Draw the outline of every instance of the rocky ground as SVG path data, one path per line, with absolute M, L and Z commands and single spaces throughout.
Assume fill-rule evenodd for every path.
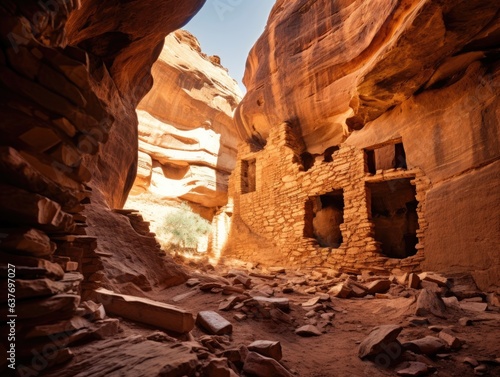
M 47 376 L 259 376 L 265 377 L 284 376 L 318 377 L 343 376 L 475 376 L 500 376 L 500 309 L 497 295 L 479 292 L 467 276 L 445 277 L 430 273 L 407 275 L 398 270 L 387 276 L 362 276 L 343 274 L 324 269 L 297 271 L 280 268 L 261 269 L 245 264 L 229 267 L 193 264 L 189 266 L 191 278 L 184 285 L 148 293 L 148 298 L 189 310 L 196 316 L 196 324 L 192 330 L 181 335 L 129 320 L 133 308 L 119 318 L 119 330 L 115 319 L 103 320 L 113 324 L 100 331 L 100 340 L 72 346 L 72 360 L 64 366 L 47 372 Z M 143 323 L 156 316 L 152 307 L 141 307 L 141 316 Z M 89 315 L 102 317 L 102 307 Z

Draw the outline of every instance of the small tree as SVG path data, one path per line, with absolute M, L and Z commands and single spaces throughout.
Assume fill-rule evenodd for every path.
M 165 218 L 157 231 L 161 237 L 170 239 L 170 244 L 176 245 L 183 249 L 191 249 L 196 248 L 199 238 L 206 235 L 210 232 L 211 228 L 210 222 L 206 220 L 199 215 L 193 212 L 187 204 L 183 203 L 179 208 L 169 213 Z

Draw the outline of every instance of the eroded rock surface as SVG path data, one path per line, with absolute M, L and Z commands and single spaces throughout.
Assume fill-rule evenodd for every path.
M 481 59 L 496 45 L 495 38 L 498 34 L 498 4 L 479 1 L 444 1 L 412 0 L 400 2 L 379 0 L 346 2 L 338 1 L 289 1 L 279 0 L 273 8 L 265 31 L 249 54 L 244 80 L 248 92 L 238 109 L 236 119 L 239 131 L 244 138 L 257 140 L 262 143 L 268 138 L 270 128 L 284 121 L 292 121 L 300 124 L 304 140 L 310 152 L 321 153 L 331 145 L 336 145 L 344 139 L 348 129 L 359 129 L 392 107 L 404 101 L 417 91 L 448 83 L 457 79 L 471 62 Z
M 223 206 L 227 201 L 227 185 L 228 177 L 235 165 L 238 139 L 232 120 L 233 113 L 242 96 L 237 84 L 215 58 L 204 55 L 196 38 L 186 31 L 179 30 L 167 37 L 158 61 L 153 68 L 154 85 L 152 89 L 140 103 L 138 107 L 139 125 L 139 168 L 132 194 L 149 193 L 158 199 L 179 198 L 208 207 Z

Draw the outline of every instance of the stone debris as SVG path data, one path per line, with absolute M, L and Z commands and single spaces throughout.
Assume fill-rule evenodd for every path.
M 408 365 L 403 366 L 403 368 L 397 370 L 397 375 L 400 376 L 406 376 L 410 377 L 415 376 L 423 376 L 427 375 L 430 371 L 430 369 L 427 364 L 420 362 L 410 362 L 406 364 Z
M 99 303 L 96 303 L 90 300 L 82 302 L 80 306 L 83 310 L 82 316 L 89 318 L 91 320 L 102 320 L 106 318 L 106 314 L 105 309 L 103 305 Z
M 418 289 L 420 286 L 420 281 L 421 283 L 420 277 L 416 274 L 412 273 L 409 275 L 408 282 L 408 288 L 414 289 Z
M 315 326 L 311 325 L 305 325 L 295 330 L 295 332 L 297 335 L 305 337 L 318 336 L 322 335 L 321 331 Z
M 279 362 L 272 358 L 266 357 L 255 352 L 249 352 L 244 362 L 243 371 L 248 374 L 258 377 L 292 377 L 292 374 L 285 369 Z
M 446 343 L 447 347 L 451 349 L 452 350 L 457 350 L 461 348 L 463 344 L 463 341 L 462 341 L 445 330 L 441 330 L 438 335 L 439 339 L 440 339 Z
M 196 320 L 196 324 L 206 330 L 209 334 L 218 335 L 228 334 L 232 333 L 233 327 L 231 323 L 217 313 L 212 311 L 202 311 L 197 314 Z
M 368 290 L 368 294 L 383 293 L 387 292 L 391 286 L 391 282 L 388 280 L 376 280 L 372 282 L 371 282 L 366 285 L 366 287 Z
M 461 309 L 474 312 L 483 312 L 487 310 L 488 304 L 486 303 L 478 302 L 474 302 L 460 301 L 459 304 Z
M 427 337 L 407 342 L 406 341 L 403 345 L 404 348 L 416 353 L 432 356 L 437 354 L 444 350 L 446 346 L 444 342 L 440 339 L 436 337 L 432 336 L 425 336 Z
M 472 319 L 465 317 L 463 317 L 458 320 L 458 321 L 461 326 L 471 326 L 473 323 Z
M 331 288 L 328 292 L 331 296 L 341 298 L 348 298 L 352 291 L 350 287 L 346 284 L 344 283 L 340 283 L 335 286 Z
M 111 313 L 133 320 L 155 326 L 159 328 L 178 333 L 185 333 L 191 331 L 194 326 L 194 319 L 192 313 L 175 306 L 144 298 L 118 294 L 108 290 L 101 288 L 95 291 L 98 298 L 103 304 L 106 310 Z
M 195 278 L 191 278 L 186 281 L 186 285 L 191 288 L 196 286 L 202 283 L 201 282 L 199 279 Z
M 450 283 L 448 279 L 439 274 L 432 272 L 424 272 L 418 275 L 418 276 L 422 282 L 425 281 L 433 282 L 442 287 L 447 287 Z
M 320 301 L 320 297 L 318 296 L 316 296 L 305 302 L 301 304 L 304 307 L 311 307 L 315 305 Z
M 423 289 L 420 293 L 417 300 L 415 314 L 418 316 L 425 316 L 431 314 L 437 317 L 442 318 L 446 318 L 445 314 L 446 310 L 446 306 L 441 299 L 437 294 L 427 289 Z
M 370 333 L 361 343 L 359 347 L 358 356 L 362 359 L 379 355 L 379 354 L 384 353 L 394 344 L 398 345 L 400 344 L 397 340 L 398 336 L 403 329 L 401 326 L 393 325 L 384 325 L 373 328 Z
M 278 341 L 261 340 L 257 340 L 248 345 L 248 350 L 259 353 L 261 355 L 275 359 L 277 361 L 281 360 L 282 356 L 282 350 L 281 343 Z
M 284 311 L 288 311 L 290 308 L 289 299 L 280 297 L 281 298 L 270 298 L 258 296 L 254 297 L 252 299 L 260 305 L 266 307 L 271 307 L 279 309 Z
M 226 358 L 213 358 L 209 361 L 208 365 L 203 368 L 203 375 L 207 377 L 239 377 L 233 370 L 228 367 L 228 363 Z

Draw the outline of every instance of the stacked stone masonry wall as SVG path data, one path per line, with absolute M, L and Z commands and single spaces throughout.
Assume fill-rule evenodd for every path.
M 241 145 L 237 166 L 230 179 L 230 196 L 234 201 L 234 216 L 233 229 L 248 229 L 258 237 L 269 241 L 275 254 L 275 259 L 283 264 L 307 267 L 320 266 L 348 271 L 401 269 L 415 272 L 424 258 L 424 236 L 427 225 L 424 217 L 425 207 L 425 194 L 429 186 L 429 181 L 419 169 L 406 170 L 400 169 L 379 170 L 375 175 L 366 172 L 364 151 L 345 144 L 332 154 L 333 162 L 326 162 L 318 158 L 311 168 L 305 172 L 300 155 L 306 150 L 300 138 L 288 123 L 284 123 L 272 130 L 266 146 L 261 151 L 253 152 L 248 145 Z M 416 190 L 416 198 L 419 203 L 417 210 L 419 224 L 417 252 L 414 256 L 402 259 L 387 258 L 382 252 L 380 245 L 374 238 L 374 225 L 370 218 L 369 195 L 366 184 L 403 178 L 410 179 Z M 343 241 L 339 248 L 321 247 L 316 239 L 305 235 L 306 223 L 306 204 L 311 198 L 329 193 L 335 190 L 343 190 L 344 208 L 344 222 L 340 225 Z M 246 236 L 232 233 L 238 241 L 229 243 L 223 255 L 258 262 L 262 259 L 262 246 L 240 241 Z M 241 193 L 241 161 L 256 159 L 256 191 L 247 193 Z

